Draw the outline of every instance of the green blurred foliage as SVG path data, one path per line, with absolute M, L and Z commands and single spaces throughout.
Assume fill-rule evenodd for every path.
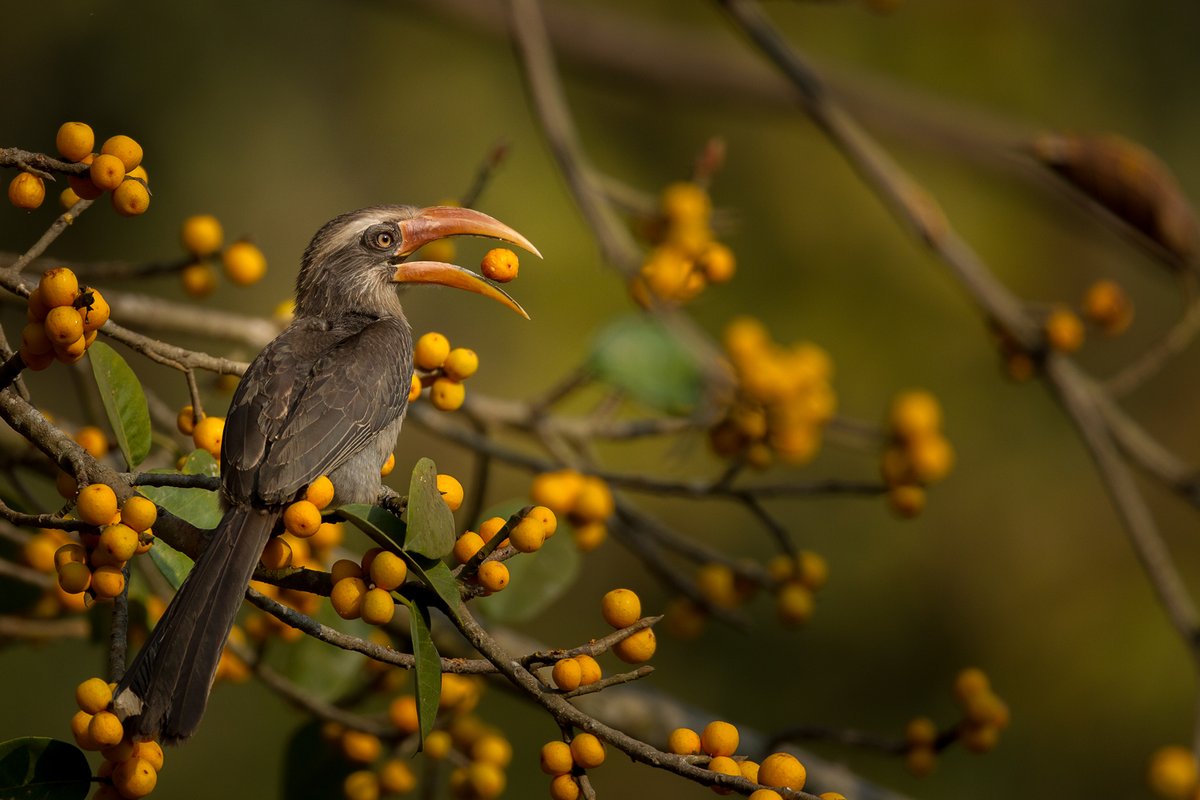
M 894 391 L 923 385 L 942 398 L 959 465 L 916 522 L 894 522 L 879 501 L 839 499 L 771 503 L 802 544 L 827 556 L 832 570 L 812 623 L 800 632 L 780 631 L 760 600 L 761 622 L 748 634 L 714 627 L 698 642 L 661 641 L 654 684 L 720 716 L 769 730 L 804 721 L 896 732 L 916 713 L 950 721 L 949 684 L 959 667 L 980 664 L 1013 709 L 1014 723 L 993 755 L 948 754 L 935 777 L 916 782 L 890 759 L 824 748 L 873 778 L 921 797 L 1140 796 L 1146 755 L 1163 743 L 1189 741 L 1194 688 L 1185 653 L 1168 627 L 1068 422 L 1041 389 L 1005 382 L 980 317 L 943 268 L 902 232 L 828 144 L 794 110 L 759 108 L 725 97 L 695 99 L 569 65 L 563 71 L 583 140 L 600 168 L 648 192 L 687 174 L 693 156 L 711 134 L 725 137 L 730 155 L 712 193 L 739 221 L 727 240 L 739 256 L 739 276 L 696 302 L 694 315 L 714 334 L 736 313 L 759 315 L 782 342 L 809 338 L 831 351 L 842 411 L 876 420 Z M 470 385 L 498 396 L 522 396 L 550 386 L 583 355 L 580 344 L 629 304 L 620 282 L 605 270 L 528 112 L 518 70 L 507 43 L 451 21 L 430 2 L 152 3 L 95 0 L 71 5 L 21 3 L 6 10 L 3 144 L 50 151 L 60 121 L 87 120 L 104 136 L 124 131 L 143 142 L 154 198 L 147 216 L 126 221 L 101 206 L 86 214 L 52 250 L 63 258 L 148 260 L 178 256 L 177 225 L 188 213 L 215 213 L 230 236 L 251 235 L 269 256 L 269 278 L 249 290 L 222 285 L 208 305 L 265 314 L 289 294 L 300 252 L 317 226 L 341 211 L 378 202 L 432 203 L 462 193 L 489 147 L 504 138 L 513 148 L 480 205 L 530 236 L 547 258 L 527 261 L 513 290 L 534 318 L 525 324 L 497 305 L 447 292 L 412 291 L 405 305 L 417 331 L 436 329 L 480 353 L 483 369 Z M 854 2 L 768 4 L 790 35 L 823 63 L 847 65 L 882 86 L 905 84 L 1038 127 L 1120 131 L 1156 149 L 1190 188 L 1200 183 L 1200 117 L 1193 97 L 1200 9 L 1185 3 L 912 0 L 894 16 L 876 17 Z M 1075 302 L 1094 276 L 1114 276 L 1134 293 L 1139 320 L 1125 340 L 1091 343 L 1080 360 L 1103 375 L 1154 338 L 1179 305 L 1170 281 L 1157 267 L 1053 195 L 915 135 L 884 137 L 1001 277 L 1027 298 Z M 253 684 L 217 688 L 202 730 L 188 746 L 171 751 L 156 798 L 277 795 L 284 743 L 299 715 Z M 0 667 L 8 678 L 0 740 L 21 735 L 67 736 L 74 683 L 101 670 L 102 653 L 79 642 L 4 649 Z M 573 598 L 524 627 L 532 635 L 564 647 L 603 633 L 597 599 L 616 584 L 636 588 L 651 612 L 670 599 L 639 564 L 612 543 L 588 557 Z M 1131 398 L 1128 406 L 1187 459 L 1200 449 L 1194 353 Z M 648 500 L 645 505 L 699 538 L 754 558 L 769 555 L 769 543 L 744 512 L 713 503 Z M 517 748 L 508 797 L 540 796 L 535 748 L 556 733 L 549 720 L 493 692 L 483 709 L 504 718 Z M 716 37 L 715 58 L 744 46 L 709 4 L 617 0 L 593 4 Z M 720 469 L 699 441 L 602 450 L 615 468 L 705 475 Z M 603 795 L 704 797 L 707 791 L 614 760 L 594 777 Z M 1197 578 L 1193 515 L 1153 487 L 1149 493 L 1186 576 Z M 401 440 L 401 465 L 432 455 L 443 470 L 469 475 L 467 455 L 410 429 Z M 53 218 L 49 205 L 36 213 L 0 210 L 3 249 L 23 251 Z M 872 459 L 830 450 L 799 475 L 874 475 Z M 133 358 L 138 374 L 173 404 L 188 401 L 179 376 Z M 77 412 L 55 388 L 63 369 L 31 378 L 36 398 L 67 419 Z M 501 469 L 490 502 L 523 494 L 527 475 Z M 138 288 L 179 300 L 178 282 L 164 277 Z M 459 262 L 471 266 L 485 246 L 460 245 Z M 1 321 L 11 338 L 20 314 L 8 308 Z

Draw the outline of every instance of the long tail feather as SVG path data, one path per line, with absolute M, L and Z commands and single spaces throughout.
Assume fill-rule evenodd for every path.
M 280 514 L 237 506 L 228 511 L 193 568 L 117 688 L 114 708 L 124 720 L 126 732 L 138 738 L 155 737 L 168 744 L 188 738 L 200 724 L 220 657 L 250 579 Z

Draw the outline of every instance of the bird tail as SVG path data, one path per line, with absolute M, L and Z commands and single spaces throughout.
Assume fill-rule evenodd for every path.
M 138 739 L 157 738 L 168 745 L 185 739 L 198 729 L 223 649 L 250 580 L 280 513 L 236 506 L 226 513 L 211 539 L 116 690 L 114 708 L 124 722 L 126 732 Z

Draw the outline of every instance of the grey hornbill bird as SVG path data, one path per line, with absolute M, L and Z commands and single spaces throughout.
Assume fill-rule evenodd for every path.
M 380 495 L 382 466 L 394 447 L 405 413 L 413 368 L 412 337 L 396 291 L 396 283 L 435 283 L 472 291 L 494 299 L 527 317 L 523 309 L 506 293 L 469 270 L 441 262 L 404 260 L 422 245 L 450 235 L 467 234 L 495 238 L 538 253 L 522 235 L 489 216 L 469 209 L 446 207 L 376 206 L 339 216 L 321 227 L 304 253 L 297 281 L 295 320 L 256 357 L 239 383 L 226 419 L 221 454 L 224 516 L 193 568 L 116 690 L 115 708 L 129 734 L 140 739 L 155 737 L 168 744 L 194 734 L 203 714 L 222 650 L 264 547 L 277 528 L 286 505 L 302 496 L 312 480 L 327 474 L 335 486 L 335 503 L 374 503 Z

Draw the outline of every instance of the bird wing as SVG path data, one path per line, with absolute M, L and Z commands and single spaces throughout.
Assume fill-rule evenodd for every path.
M 297 323 L 284 332 L 254 360 L 235 392 L 223 436 L 223 481 L 229 499 L 275 505 L 290 501 L 307 485 L 350 459 L 404 413 L 412 374 L 411 336 L 404 320 L 349 316 L 332 323 Z

